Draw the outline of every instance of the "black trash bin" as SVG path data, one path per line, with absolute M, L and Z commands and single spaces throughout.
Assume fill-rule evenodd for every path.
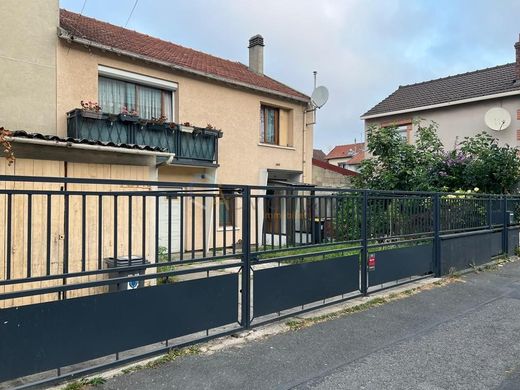
M 106 268 L 113 270 L 109 274 L 109 279 L 123 277 L 144 275 L 146 270 L 145 265 L 150 263 L 144 258 L 137 256 L 132 256 L 129 264 L 129 256 L 122 256 L 115 258 L 111 257 L 105 259 Z M 144 287 L 144 280 L 128 280 L 128 281 L 109 285 L 109 292 L 121 291 L 134 289 Z M 130 267 L 129 266 L 135 267 L 131 270 L 123 270 L 119 271 L 118 268 Z
M 314 240 L 313 244 L 318 244 L 323 242 L 324 236 L 324 221 L 319 219 L 320 218 L 316 218 L 313 222 L 313 234 Z

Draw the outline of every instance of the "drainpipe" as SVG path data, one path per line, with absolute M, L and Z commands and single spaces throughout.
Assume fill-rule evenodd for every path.
M 307 112 L 306 108 L 303 108 L 303 119 L 302 138 L 302 182 L 305 183 L 305 139 L 306 121 L 306 116 Z

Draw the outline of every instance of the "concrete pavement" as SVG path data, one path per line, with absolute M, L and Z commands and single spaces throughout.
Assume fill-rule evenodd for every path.
M 146 369 L 108 379 L 103 389 L 304 389 L 499 389 L 503 390 L 520 389 L 520 261 L 485 272 L 467 274 L 458 281 L 371 309 L 320 323 L 304 329 L 280 334 L 213 353 L 188 356 L 152 369 Z

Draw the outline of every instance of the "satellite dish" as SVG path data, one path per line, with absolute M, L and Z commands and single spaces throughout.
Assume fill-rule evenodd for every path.
M 487 126 L 491 129 L 497 131 L 505 130 L 510 126 L 511 122 L 511 116 L 509 112 L 505 109 L 501 107 L 495 107 L 488 110 L 485 115 L 484 119 Z
M 311 100 L 314 106 L 318 108 L 319 108 L 323 107 L 326 103 L 328 99 L 329 95 L 328 89 L 323 86 L 319 86 L 314 89 L 314 90 L 311 96 Z

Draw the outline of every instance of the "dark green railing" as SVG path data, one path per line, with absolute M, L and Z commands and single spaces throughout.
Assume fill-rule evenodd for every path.
M 218 139 L 222 137 L 222 132 L 218 130 L 205 128 L 193 127 L 188 131 L 183 131 L 181 126 L 174 123 L 159 124 L 136 118 L 126 120 L 120 116 L 111 114 L 86 112 L 80 109 L 76 109 L 67 113 L 67 136 L 78 139 L 83 139 L 113 143 L 114 145 L 127 144 L 144 145 L 157 148 L 175 155 L 175 160 L 180 163 L 191 163 L 196 164 L 205 163 L 218 164 Z

